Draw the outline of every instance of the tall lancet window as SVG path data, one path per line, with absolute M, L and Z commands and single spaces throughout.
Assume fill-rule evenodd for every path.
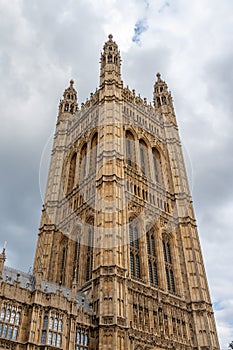
M 60 253 L 59 266 L 60 264 L 59 273 L 59 283 L 64 284 L 65 282 L 66 273 L 67 263 L 67 259 L 68 243 L 68 239 L 64 237 L 63 237 L 60 242 L 60 246 L 61 248 Z
M 96 133 L 93 137 L 91 142 L 91 146 L 90 161 L 90 174 L 94 173 L 96 171 L 97 167 L 97 150 L 98 138 L 98 134 Z
M 142 140 L 139 141 L 140 156 L 140 160 L 141 170 L 144 175 L 149 175 L 149 165 L 148 150 L 146 145 L 144 141 Z
M 127 131 L 126 134 L 126 156 L 127 164 L 135 167 L 135 161 L 136 157 L 135 152 L 135 141 L 133 136 L 131 132 L 129 131 Z
M 152 150 L 153 160 L 153 164 L 155 180 L 158 183 L 162 184 L 162 177 L 161 164 L 160 155 L 158 151 L 154 148 Z
M 164 237 L 163 240 L 163 248 L 165 267 L 167 284 L 167 288 L 169 292 L 175 293 L 175 281 L 173 267 L 173 262 L 171 248 L 170 240 L 168 237 Z
M 87 144 L 84 144 L 81 150 L 80 155 L 79 167 L 80 171 L 80 182 L 83 181 L 86 175 L 87 158 Z
M 139 226 L 136 220 L 135 220 L 131 218 L 129 224 L 129 234 L 130 254 L 130 268 L 131 276 L 139 278 L 141 277 L 140 257 L 139 237 Z
M 149 274 L 149 279 L 150 283 L 156 286 L 158 285 L 158 281 L 157 264 L 156 244 L 155 228 L 153 227 L 151 228 L 147 227 L 146 239 L 147 243 L 148 264 Z
M 77 283 L 78 281 L 79 268 L 80 260 L 80 245 L 82 232 L 81 231 L 81 227 L 79 226 L 78 225 L 75 229 L 75 231 L 72 238 L 74 241 L 73 264 L 73 281 L 75 278 Z
M 92 276 L 93 258 L 93 252 L 94 234 L 94 219 L 90 219 L 87 226 L 87 251 L 86 270 L 86 281 L 90 280 Z
M 69 167 L 68 182 L 67 189 L 67 193 L 71 191 L 73 189 L 75 180 L 76 161 L 77 157 L 77 153 L 74 153 L 71 159 Z

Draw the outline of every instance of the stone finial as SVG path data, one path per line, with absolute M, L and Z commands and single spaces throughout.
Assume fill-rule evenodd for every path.
M 6 259 L 5 250 L 6 245 L 5 243 L 1 254 L 0 255 L 0 279 L 2 278 L 2 274 L 4 265 Z
M 113 37 L 113 35 L 111 34 L 108 35 L 109 41 L 112 41 Z
M 161 74 L 159 72 L 155 75 L 157 76 L 157 80 L 160 81 L 161 81 Z
M 70 86 L 72 89 L 74 82 L 74 80 L 72 78 L 70 81 Z

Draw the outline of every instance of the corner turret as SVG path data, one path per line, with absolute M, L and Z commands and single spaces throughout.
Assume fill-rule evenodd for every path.
M 162 114 L 169 116 L 169 118 L 176 126 L 176 120 L 171 92 L 168 89 L 166 82 L 161 79 L 161 74 L 157 72 L 156 77 L 157 75 L 157 80 L 154 85 L 154 89 L 153 100 L 155 109 Z
M 157 109 L 163 106 L 172 104 L 172 99 L 171 94 L 168 90 L 168 86 L 167 86 L 166 82 L 161 79 L 161 75 L 162 74 L 158 73 L 155 75 L 157 76 L 157 80 L 154 85 L 154 107 Z
M 78 110 L 77 97 L 77 93 L 73 86 L 74 84 L 74 80 L 70 80 L 70 86 L 64 91 L 63 95 L 63 99 L 60 101 L 59 108 L 58 120 L 59 122 L 66 119 L 67 118 L 71 115 L 72 115 Z

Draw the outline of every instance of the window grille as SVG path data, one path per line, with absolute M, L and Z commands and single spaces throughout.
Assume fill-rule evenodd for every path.
M 62 341 L 63 321 L 63 315 L 59 314 L 52 311 L 50 313 L 46 312 L 44 316 L 43 323 L 43 327 L 41 335 L 41 343 L 44 344 L 51 345 L 55 347 L 62 347 Z
M 1 310 L 0 323 L 0 337 L 16 341 L 18 336 L 19 327 L 21 318 L 21 314 L 22 310 L 21 307 L 4 303 L 2 306 Z
M 77 326 L 76 332 L 75 345 L 75 350 L 87 350 L 88 348 L 89 341 L 89 337 L 88 330 Z

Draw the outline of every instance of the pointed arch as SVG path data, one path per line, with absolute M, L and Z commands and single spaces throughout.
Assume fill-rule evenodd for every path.
M 161 158 L 160 154 L 156 148 L 154 146 L 152 149 L 153 162 L 154 178 L 154 179 L 156 182 L 162 184 L 163 182 L 162 175 Z
M 129 220 L 129 235 L 130 255 L 130 272 L 132 277 L 141 278 L 141 267 L 140 256 L 139 235 L 139 227 L 138 220 L 135 219 L 131 217 Z
M 139 142 L 140 158 L 140 162 L 141 170 L 143 174 L 149 176 L 149 161 L 148 148 L 144 140 L 142 139 L 140 139 Z
M 79 167 L 80 175 L 79 173 L 80 182 L 83 181 L 86 175 L 87 158 L 87 144 L 85 143 L 82 147 L 80 153 Z
M 126 132 L 125 146 L 126 150 L 126 160 L 128 165 L 133 166 L 135 167 L 136 161 L 135 143 L 135 140 L 133 135 L 128 129 Z
M 167 101 L 165 96 L 163 94 L 162 99 L 162 103 L 163 105 L 167 104 Z
M 71 234 L 71 238 L 73 239 L 73 257 L 72 261 L 73 265 L 73 273 L 72 280 L 78 282 L 79 277 L 79 273 L 80 255 L 81 244 L 82 234 L 82 228 L 81 224 L 76 224 Z
M 156 243 L 157 239 L 154 225 L 153 227 L 147 226 L 146 229 L 146 235 L 147 253 L 148 267 L 149 275 L 149 279 L 150 283 L 156 286 L 158 286 L 159 282 L 158 280 L 157 261 L 157 254 Z
M 91 141 L 91 145 L 90 160 L 90 165 L 89 169 L 90 173 L 91 174 L 95 172 L 97 167 L 96 168 L 97 162 L 97 157 L 98 139 L 98 133 L 96 132 L 93 136 Z
M 60 251 L 59 264 L 59 268 L 58 283 L 62 284 L 62 286 L 65 282 L 67 260 L 68 244 L 68 238 L 63 236 L 60 241 Z
M 163 235 L 163 241 L 162 239 L 163 249 L 164 258 L 165 270 L 166 274 L 167 288 L 169 292 L 174 293 L 176 292 L 175 283 L 174 271 L 173 264 L 173 259 L 171 245 L 171 240 L 169 235 Z
M 67 193 L 68 193 L 73 189 L 75 181 L 76 165 L 77 155 L 76 151 L 72 156 L 69 165 L 68 181 L 67 188 Z
M 87 243 L 86 241 L 87 247 L 87 252 L 86 269 L 86 281 L 89 281 L 92 277 L 93 259 L 93 253 L 94 235 L 94 219 L 93 217 L 89 219 L 87 223 Z

